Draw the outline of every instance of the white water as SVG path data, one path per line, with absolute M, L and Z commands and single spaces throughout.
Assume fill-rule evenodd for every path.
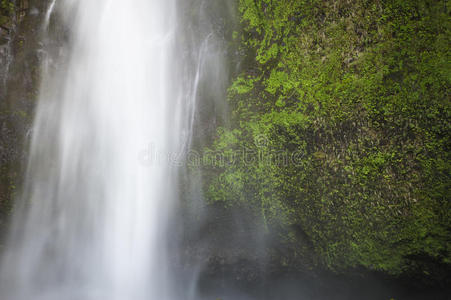
M 176 197 L 176 177 L 171 164 L 164 160 L 154 161 L 146 155 L 146 149 L 157 149 L 158 153 L 175 153 L 183 148 L 190 122 L 181 116 L 194 109 L 185 106 L 196 101 L 184 101 L 184 93 L 173 64 L 176 58 L 175 39 L 176 22 L 175 3 L 171 0 L 65 0 L 56 5 L 53 0 L 43 22 L 46 27 L 52 14 L 58 13 L 64 16 L 70 39 L 54 71 L 45 73 L 33 128 L 30 155 L 21 207 L 17 208 L 8 245 L 2 261 L 0 279 L 0 299 L 11 300 L 157 300 L 174 299 L 174 288 L 168 265 L 166 231 L 173 201 Z

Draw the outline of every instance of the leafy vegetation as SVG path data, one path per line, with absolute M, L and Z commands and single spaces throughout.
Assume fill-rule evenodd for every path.
M 8 0 L 0 0 L 0 26 L 2 26 L 2 28 L 7 28 L 6 25 L 7 24 L 11 22 L 12 16 L 14 14 L 16 6 L 15 7 L 14 1 Z
M 322 1 L 310 0 L 239 0 L 242 30 L 233 34 L 244 54 L 242 70 L 229 89 L 228 98 L 232 113 L 230 126 L 218 128 L 216 139 L 206 150 L 225 153 L 248 153 L 226 163 L 205 170 L 205 190 L 210 202 L 251 207 L 258 212 L 270 231 L 278 232 L 283 243 L 292 250 L 290 257 L 282 258 L 293 266 L 303 257 L 312 256 L 312 265 L 338 271 L 359 267 L 397 275 L 413 271 L 432 276 L 437 265 L 450 267 L 451 261 L 451 206 L 449 197 L 451 166 L 450 154 L 451 102 L 449 97 L 451 76 L 451 33 L 450 11 L 445 1 L 357 0 Z M 434 264 L 424 264 L 425 257 Z

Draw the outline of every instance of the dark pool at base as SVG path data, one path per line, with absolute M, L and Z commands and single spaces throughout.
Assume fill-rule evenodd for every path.
M 369 277 L 357 279 L 338 277 L 317 278 L 313 279 L 293 276 L 289 277 L 267 280 L 266 282 L 252 283 L 245 284 L 229 278 L 204 278 L 199 281 L 198 290 L 198 300 L 354 300 L 378 300 L 382 299 L 391 300 L 451 300 L 451 289 L 446 287 L 415 287 L 393 280 L 385 280 L 374 277 Z

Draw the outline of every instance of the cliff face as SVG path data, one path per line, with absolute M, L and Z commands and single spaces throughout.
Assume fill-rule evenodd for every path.
M 424 282 L 446 284 L 451 262 L 450 229 L 450 144 L 451 105 L 449 100 L 450 82 L 450 30 L 449 7 L 442 1 L 293 1 L 242 0 L 238 2 L 243 29 L 233 34 L 242 54 L 242 68 L 229 89 L 228 100 L 231 112 L 231 123 L 218 128 L 215 140 L 203 151 L 213 153 L 204 169 L 204 191 L 210 203 L 225 207 L 251 210 L 266 230 L 273 258 L 288 269 L 307 270 L 328 270 L 342 274 L 357 269 L 400 276 L 412 276 Z
M 33 110 L 38 93 L 40 66 L 40 58 L 42 54 L 41 27 L 43 17 L 45 13 L 48 1 L 44 0 L 29 0 L 11 1 L 3 0 L 0 5 L 0 59 L 1 63 L 0 72 L 0 192 L 0 233 L 4 233 L 7 220 L 12 208 L 12 203 L 23 175 L 23 168 L 26 161 L 25 147 L 26 139 L 31 127 Z

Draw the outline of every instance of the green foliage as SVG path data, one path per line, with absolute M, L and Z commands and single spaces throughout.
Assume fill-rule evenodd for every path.
M 239 159 L 215 169 L 206 170 L 208 177 L 206 188 L 210 201 L 221 201 L 226 205 L 246 205 L 258 210 L 271 230 L 279 230 L 282 239 L 297 249 L 303 248 L 293 229 L 301 227 L 312 246 L 316 263 L 336 271 L 359 266 L 396 274 L 421 268 L 415 256 L 429 257 L 441 264 L 451 264 L 450 230 L 451 226 L 451 207 L 449 198 L 451 166 L 451 102 L 449 98 L 451 75 L 451 57 L 449 49 L 451 42 L 449 10 L 442 1 L 382 1 L 360 0 L 356 1 L 240 0 L 239 6 L 243 29 L 233 36 L 241 38 L 242 49 L 246 56 L 244 69 L 229 89 L 229 100 L 232 111 L 232 126 L 218 129 L 216 142 L 210 146 L 210 151 L 240 151 L 246 148 L 253 158 Z M 288 154 L 288 159 L 282 161 L 275 158 L 282 153 Z
M 9 23 L 11 20 L 11 18 L 14 13 L 15 9 L 15 5 L 13 0 L 0 0 L 0 26 Z

